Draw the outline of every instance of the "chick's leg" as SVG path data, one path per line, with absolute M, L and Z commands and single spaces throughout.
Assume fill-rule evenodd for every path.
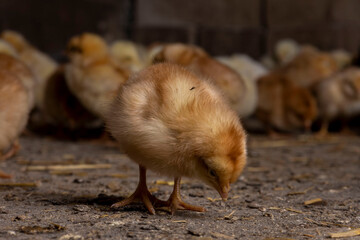
M 20 148 L 18 141 L 16 140 L 12 145 L 8 151 L 3 155 L 0 154 L 0 161 L 2 161 L 6 160 L 11 157 L 15 155 Z
M 191 205 L 186 203 L 182 201 L 180 194 L 180 183 L 181 179 L 180 177 L 176 177 L 174 180 L 174 187 L 173 191 L 166 204 L 169 208 L 172 215 L 173 214 L 175 213 L 177 209 L 192 210 L 190 211 L 204 212 L 205 210 L 205 208 L 198 206 Z
M 7 179 L 12 178 L 12 176 L 7 174 L 4 172 L 0 170 L 0 178 Z
M 134 193 L 129 197 L 121 201 L 116 203 L 111 206 L 113 208 L 117 208 L 122 207 L 134 202 L 141 201 L 143 202 L 145 206 L 152 215 L 155 215 L 155 211 L 153 205 L 159 204 L 163 204 L 166 202 L 161 200 L 160 200 L 153 196 L 148 190 L 146 183 L 146 168 L 143 167 L 139 165 L 139 171 L 140 175 L 139 180 L 140 178 L 139 183 Z

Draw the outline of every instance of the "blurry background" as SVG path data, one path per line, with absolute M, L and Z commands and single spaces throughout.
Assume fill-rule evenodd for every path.
M 39 0 L 0 0 L 0 30 L 10 29 L 19 31 L 32 43 L 40 49 L 54 56 L 58 55 L 63 49 L 70 37 L 85 31 L 99 33 L 108 40 L 123 39 L 129 39 L 142 44 L 149 44 L 156 41 L 169 42 L 178 41 L 200 45 L 213 55 L 230 54 L 236 52 L 246 53 L 253 57 L 258 58 L 267 52 L 272 50 L 275 43 L 282 38 L 291 38 L 301 43 L 309 43 L 325 50 L 340 48 L 356 53 L 360 41 L 360 0 L 251 0 L 228 0 L 224 1 L 214 0 L 195 0 L 191 1 L 175 0 L 169 1 L 161 0 Z

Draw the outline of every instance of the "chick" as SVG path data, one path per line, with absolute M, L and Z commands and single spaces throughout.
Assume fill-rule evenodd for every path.
M 141 46 L 134 43 L 130 41 L 116 41 L 110 45 L 110 52 L 111 54 L 114 58 L 117 63 L 124 67 L 128 69 L 132 72 L 136 72 L 144 68 L 146 63 L 146 50 Z
M 228 197 L 229 185 L 236 180 L 243 170 L 246 160 L 246 136 L 236 114 L 225 102 L 217 91 L 211 84 L 179 66 L 167 63 L 160 63 L 147 68 L 132 77 L 121 89 L 117 97 L 111 105 L 106 117 L 107 127 L 128 156 L 139 165 L 140 173 L 140 182 L 135 192 L 128 198 L 113 205 L 115 207 L 122 207 L 136 200 L 142 200 L 151 214 L 155 213 L 154 206 L 168 206 L 173 214 L 179 208 L 197 211 L 205 211 L 202 207 L 193 206 L 183 202 L 180 197 L 180 180 L 182 176 L 197 178 L 216 189 L 224 200 Z M 174 177 L 174 190 L 168 201 L 161 201 L 152 196 L 146 188 L 146 168 L 161 174 Z
M 286 77 L 296 85 L 299 86 L 308 88 L 312 86 L 318 82 L 330 76 L 335 73 L 338 69 L 337 64 L 334 58 L 329 54 L 318 50 L 312 47 L 308 46 L 303 46 L 298 55 L 290 62 L 285 66 L 282 69 Z
M 52 59 L 44 53 L 40 51 L 30 44 L 21 34 L 14 31 L 7 30 L 2 32 L 1 37 L 3 39 L 12 45 L 16 50 L 18 54 L 19 59 L 25 63 L 30 69 L 34 74 L 38 82 L 36 89 L 35 96 L 36 105 L 42 109 L 44 102 L 44 96 L 45 92 L 46 82 L 52 73 L 56 71 L 57 63 Z
M 257 91 L 256 82 L 261 76 L 267 74 L 268 70 L 263 66 L 259 63 L 249 57 L 250 56 L 240 54 L 236 54 L 230 57 L 217 57 L 217 60 L 231 68 L 237 72 L 243 79 L 247 90 L 243 101 L 246 102 L 247 110 L 243 112 L 242 117 L 246 117 L 251 115 L 255 110 L 257 105 L 258 95 Z
M 243 78 L 240 76 L 232 69 L 210 57 L 204 50 L 198 47 L 194 46 L 177 43 L 178 44 L 167 44 L 162 49 L 154 58 L 154 62 L 168 62 L 182 65 L 200 76 L 211 79 L 214 83 L 222 92 L 225 96 L 234 110 L 241 116 L 248 116 L 252 110 L 246 101 L 248 92 L 246 84 Z
M 0 40 L 0 53 L 4 53 L 10 55 L 14 57 L 18 57 L 16 56 L 18 55 L 14 47 L 12 47 L 12 45 L 5 41 L 1 39 Z
M 67 129 L 74 130 L 82 128 L 92 128 L 101 127 L 102 123 L 99 119 L 89 112 L 70 91 L 66 83 L 64 66 L 60 65 L 58 69 L 49 79 L 46 86 L 45 96 L 44 96 L 46 100 L 44 105 L 43 114 L 43 120 L 50 124 Z
M 301 48 L 301 46 L 295 41 L 291 39 L 283 39 L 279 41 L 278 41 L 275 46 L 275 56 L 278 61 L 280 66 L 285 65 L 293 60 L 298 54 Z
M 340 118 L 347 119 L 360 113 L 360 68 L 354 67 L 350 67 L 325 80 L 321 82 L 315 87 L 315 91 L 319 106 L 320 112 L 320 116 L 322 120 L 322 126 L 319 135 L 326 135 L 328 130 L 328 125 L 330 121 L 336 118 Z
M 14 75 L 7 71 L 0 69 L 0 160 L 4 160 L 9 158 L 14 155 L 17 151 L 19 147 L 17 141 L 17 139 L 25 127 L 28 117 L 29 112 L 28 93 L 23 85 L 19 79 Z M 10 176 L 0 171 L 0 178 L 6 178 L 10 177 Z
M 85 33 L 74 37 L 68 43 L 67 52 L 70 62 L 65 68 L 65 73 L 67 84 L 70 90 L 89 111 L 98 117 L 102 117 L 107 103 L 111 102 L 116 93 L 123 83 L 127 80 L 129 73 L 128 71 L 117 66 L 112 60 L 109 54 L 108 48 L 105 42 L 100 36 L 89 33 Z
M 35 90 L 37 82 L 34 75 L 33 74 L 27 66 L 19 60 L 11 56 L 11 55 L 0 53 L 0 69 L 6 70 L 7 71 L 14 75 L 19 79 L 26 89 L 28 94 L 28 100 L 30 108 L 31 109 L 34 107 L 35 103 Z
M 337 49 L 332 51 L 331 50 L 330 54 L 334 59 L 337 65 L 337 67 L 340 71 L 341 70 L 350 65 L 352 61 L 353 57 L 350 53 L 342 49 Z
M 279 72 L 274 72 L 259 79 L 258 83 L 259 99 L 256 114 L 258 118 L 262 121 L 270 132 L 274 129 L 276 130 L 288 132 L 294 132 L 300 130 L 309 130 L 314 120 L 316 119 L 318 111 L 315 99 L 311 94 L 309 90 L 307 89 L 296 86 Z

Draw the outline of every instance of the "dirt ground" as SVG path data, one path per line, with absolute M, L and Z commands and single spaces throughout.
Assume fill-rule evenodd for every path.
M 22 148 L 16 157 L 0 164 L 1 169 L 13 175 L 13 179 L 0 181 L 0 239 L 191 239 L 328 239 L 331 233 L 347 232 L 360 227 L 360 137 L 345 137 L 335 136 L 318 141 L 314 137 L 304 136 L 272 140 L 263 136 L 249 136 L 249 152 L 248 164 L 243 174 L 231 188 L 228 202 L 221 201 L 216 191 L 199 182 L 189 179 L 183 179 L 181 195 L 189 203 L 204 206 L 208 210 L 203 213 L 179 211 L 173 216 L 161 209 L 157 211 L 157 215 L 149 215 L 141 204 L 128 206 L 119 210 L 111 210 L 110 205 L 132 193 L 136 186 L 138 179 L 137 166 L 110 144 L 91 141 L 70 142 L 32 136 L 27 136 L 20 139 Z M 172 191 L 171 180 L 148 172 L 148 186 L 155 196 L 165 200 Z M 303 202 L 318 198 L 318 202 L 307 205 Z M 74 167 L 92 167 L 93 169 L 74 169 Z M 359 235 L 344 239 L 360 239 Z M 45 167 L 63 165 L 53 169 Z

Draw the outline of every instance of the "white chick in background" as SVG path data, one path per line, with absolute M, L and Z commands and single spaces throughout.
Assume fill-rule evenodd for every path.
M 21 133 L 24 129 L 28 119 L 29 111 L 28 93 L 23 85 L 19 79 L 8 71 L 0 69 L 0 160 L 5 160 L 13 156 L 18 151 L 19 147 L 17 139 Z M 7 178 L 11 177 L 11 176 L 0 171 L 0 178 Z
M 146 52 L 145 48 L 130 41 L 116 41 L 110 45 L 110 53 L 113 57 L 116 62 L 122 66 L 128 69 L 132 72 L 136 72 L 144 68 L 146 63 Z
M 301 48 L 299 44 L 295 41 L 291 39 L 283 39 L 279 41 L 278 41 L 275 46 L 275 56 L 278 61 L 280 66 L 285 65 L 291 61 L 296 57 L 299 52 Z
M 208 78 L 214 82 L 215 86 L 217 86 L 228 100 L 232 108 L 242 117 L 250 115 L 253 111 L 253 103 L 246 102 L 246 99 L 257 99 L 252 96 L 248 97 L 247 94 L 251 94 L 243 78 L 232 69 L 216 60 L 210 56 L 202 49 L 196 46 L 178 43 L 173 44 L 166 44 L 154 58 L 154 62 L 168 62 L 178 64 L 185 67 L 202 77 Z
M 347 119 L 360 113 L 360 68 L 354 67 L 350 67 L 325 80 L 321 82 L 315 87 L 315 91 L 320 111 L 320 117 L 322 121 L 322 126 L 319 135 L 326 135 L 328 131 L 328 126 L 330 121 L 336 118 L 342 118 Z
M 177 65 L 166 63 L 160 63 L 147 68 L 132 77 L 121 89 L 117 97 L 111 105 L 106 116 L 107 127 L 130 159 L 139 164 L 140 180 L 136 191 L 128 198 L 113 205 L 113 207 L 121 207 L 138 200 L 142 201 L 151 214 L 155 214 L 154 207 L 163 206 L 168 207 L 173 214 L 178 209 L 184 209 L 196 211 L 206 211 L 201 207 L 193 206 L 183 202 L 180 196 L 180 181 L 182 176 L 197 178 L 216 189 L 223 199 L 227 199 L 230 185 L 237 180 L 246 163 L 246 135 L 235 112 L 229 107 L 215 88 L 205 80 L 183 68 Z M 168 201 L 162 201 L 155 198 L 148 190 L 146 184 L 146 168 L 174 178 L 174 190 Z
M 4 70 L 17 77 L 18 81 L 19 79 L 23 85 L 26 89 L 28 94 L 28 99 L 30 110 L 34 107 L 35 103 L 35 91 L 37 83 L 37 80 L 34 75 L 31 71 L 24 63 L 8 54 L 0 53 L 0 70 Z
M 52 73 L 56 71 L 57 67 L 57 63 L 52 59 L 44 53 L 37 49 L 28 42 L 21 34 L 14 31 L 7 30 L 1 33 L 1 38 L 11 44 L 16 50 L 18 54 L 18 58 L 26 64 L 34 74 L 36 79 L 38 79 L 38 84 L 36 88 L 35 97 L 36 105 L 40 108 L 42 108 L 44 101 L 44 97 L 47 79 L 49 78 Z
M 74 37 L 69 42 L 67 48 L 67 52 L 70 62 L 65 68 L 65 73 L 67 84 L 70 90 L 90 112 L 99 117 L 103 117 L 104 111 L 107 103 L 111 102 L 119 89 L 125 82 L 128 79 L 129 73 L 126 69 L 122 69 L 116 64 L 112 60 L 106 43 L 101 37 L 95 34 L 88 33 L 84 33 Z
M 330 54 L 334 59 L 336 61 L 337 67 L 340 70 L 350 65 L 353 58 L 353 56 L 348 52 L 342 49 L 338 49 L 331 51 Z

